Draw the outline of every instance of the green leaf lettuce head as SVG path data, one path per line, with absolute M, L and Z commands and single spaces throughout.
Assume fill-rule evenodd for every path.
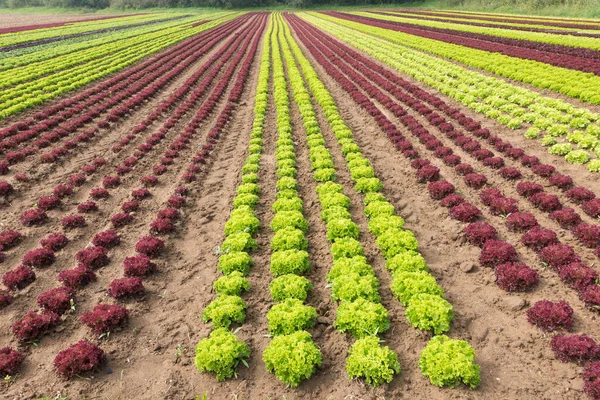
M 298 229 L 290 228 L 286 229 L 282 229 L 276 232 L 271 240 L 270 246 L 273 251 L 292 250 L 306 250 L 308 243 L 304 235 L 304 232 Z
M 332 286 L 332 298 L 337 301 L 353 301 L 359 298 L 363 298 L 375 302 L 380 302 L 379 290 L 379 282 L 374 275 L 361 275 L 355 272 L 351 272 L 343 275 L 334 280 Z
M 211 332 L 210 337 L 202 339 L 197 345 L 195 351 L 195 364 L 198 370 L 202 372 L 214 372 L 218 381 L 222 381 L 230 378 L 234 376 L 236 368 L 239 362 L 250 357 L 250 350 L 246 343 L 240 340 L 232 333 L 224 328 L 218 328 Z
M 370 275 L 374 275 L 373 269 L 367 262 L 366 258 L 363 256 L 356 256 L 352 257 L 344 257 L 335 259 L 332 267 L 329 272 L 327 276 L 327 281 L 331 282 L 335 281 L 338 277 L 354 272 L 362 276 Z
M 274 302 L 279 302 L 291 298 L 300 300 L 302 303 L 306 300 L 308 293 L 312 288 L 312 284 L 307 278 L 293 274 L 286 274 L 273 279 L 269 285 L 270 292 Z
M 316 310 L 312 307 L 307 305 L 303 305 L 302 301 L 297 299 L 287 299 L 282 302 L 274 305 L 267 314 L 268 324 L 269 331 L 274 335 L 287 335 L 300 330 L 304 330 L 314 326 L 317 316 Z
M 435 295 L 422 293 L 414 296 L 411 300 L 409 305 L 405 310 L 406 317 L 413 327 L 426 331 L 431 331 L 436 335 L 444 333 L 450 330 L 450 326 L 454 316 L 452 305 L 442 297 Z
M 444 335 L 440 335 L 431 339 L 421 353 L 419 361 L 419 366 L 424 376 L 429 378 L 431 383 L 437 386 L 444 387 L 454 387 L 460 382 L 474 389 L 480 384 L 480 366 L 474 363 L 475 351 L 466 341 L 451 339 Z
M 392 381 L 394 374 L 398 374 L 401 369 L 397 356 L 388 346 L 382 347 L 377 336 L 368 336 L 356 341 L 349 350 L 349 355 L 346 360 L 346 369 L 350 379 L 359 378 L 363 378 L 370 386 L 378 386 Z
M 389 229 L 379 236 L 376 241 L 379 248 L 383 253 L 385 258 L 388 259 L 404 251 L 409 250 L 418 251 L 418 242 L 412 231 L 403 230 Z
M 252 259 L 248 253 L 241 251 L 232 251 L 225 254 L 220 255 L 217 269 L 225 275 L 228 275 L 235 271 L 239 271 L 245 276 L 248 274 L 250 266 L 252 265 Z
M 232 322 L 243 323 L 246 316 L 245 311 L 247 307 L 243 299 L 238 296 L 228 295 L 220 295 L 209 304 L 205 309 L 202 315 L 202 319 L 206 322 L 212 322 L 213 328 L 217 328 L 221 327 L 228 328 Z
M 387 311 L 384 306 L 379 303 L 375 303 L 365 299 L 360 298 L 352 302 L 344 301 L 340 303 L 337 312 L 337 317 L 334 326 L 341 332 L 347 332 L 356 338 L 361 338 L 367 336 L 385 332 L 389 329 L 390 323 Z
M 409 306 L 412 297 L 422 293 L 433 294 L 433 295 L 442 296 L 444 295 L 443 290 L 437 283 L 434 277 L 428 273 L 423 271 L 416 272 L 399 272 L 394 274 L 391 287 L 393 293 L 404 306 Z
M 270 269 L 274 276 L 278 276 L 286 274 L 295 274 L 299 275 L 309 270 L 310 266 L 308 253 L 304 250 L 296 250 L 285 250 L 272 253 Z
M 216 292 L 220 295 L 231 295 L 240 296 L 242 292 L 246 292 L 250 290 L 250 283 L 248 279 L 244 277 L 242 273 L 238 271 L 234 271 L 229 275 L 223 276 L 218 279 L 214 282 L 213 286 Z
M 320 351 L 312 339 L 312 336 L 307 331 L 298 331 L 288 335 L 275 336 L 263 353 L 263 360 L 268 371 L 274 373 L 279 380 L 293 387 L 297 387 L 302 381 L 311 377 L 314 373 L 317 367 L 322 364 L 322 356 Z

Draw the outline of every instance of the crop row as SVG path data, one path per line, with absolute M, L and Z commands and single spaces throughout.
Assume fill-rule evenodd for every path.
M 4 91 L 0 99 L 0 117 L 4 118 L 9 115 L 22 111 L 32 106 L 40 104 L 47 100 L 80 87 L 109 74 L 120 70 L 146 56 L 194 35 L 218 25 L 232 18 L 226 17 L 192 28 L 171 28 L 148 34 L 146 40 L 131 46 L 127 46 L 97 62 L 78 66 L 43 77 L 35 81 L 21 84 Z
M 382 193 L 383 186 L 376 177 L 369 160 L 363 156 L 353 137 L 351 130 L 345 125 L 331 96 L 306 58 L 302 54 L 298 46 L 294 43 L 293 48 L 315 98 L 320 105 L 343 153 L 352 179 L 355 183 L 354 190 L 364 195 L 364 212 L 369 222 L 369 231 L 374 235 L 382 256 L 386 259 L 386 266 L 392 275 L 392 291 L 405 307 L 405 314 L 410 324 L 415 328 L 433 332 L 436 336 L 448 331 L 454 315 L 451 305 L 443 297 L 443 291 L 429 272 L 424 259 L 418 251 L 418 242 L 411 231 L 403 229 L 404 220 L 395 215 L 395 210 Z M 473 363 L 475 352 L 466 342 L 452 339 L 442 335 L 433 337 L 421 354 L 419 365 L 423 373 L 434 384 L 441 386 L 453 386 L 460 381 L 474 388 L 479 384 L 479 366 Z M 304 30 L 298 24 L 300 20 L 289 15 L 288 19 L 305 45 L 309 43 Z M 442 354 L 461 361 L 452 366 L 441 357 Z M 376 377 L 381 371 L 374 371 Z
M 351 89 L 354 84 L 335 71 L 326 60 L 337 60 L 330 55 L 326 57 L 313 53 L 318 62 L 324 65 L 326 69 L 359 104 L 366 108 L 399 149 L 402 149 L 405 157 L 414 159 L 412 164 L 422 182 L 430 182 L 428 188 L 432 199 L 441 200 L 442 205 L 450 208 L 450 216 L 463 222 L 473 222 L 482 214 L 479 210 L 454 193 L 454 186 L 446 181 L 435 182 L 440 178 L 440 171 L 426 160 L 419 158 L 417 152 L 394 126 L 377 108 L 374 104 L 363 95 Z M 492 213 L 507 212 L 519 217 L 509 222 L 517 230 L 530 231 L 526 242 L 536 247 L 541 259 L 552 267 L 565 272 L 561 276 L 566 282 L 582 289 L 585 297 L 591 298 L 593 306 L 599 287 L 594 284 L 594 274 L 592 270 L 580 264 L 577 257 L 569 246 L 559 245 L 555 235 L 548 241 L 543 241 L 547 234 L 543 235 L 547 230 L 536 228 L 537 222 L 532 225 L 518 224 L 529 219 L 515 207 L 515 202 L 505 197 L 496 189 L 491 188 L 481 193 L 483 202 L 492 208 Z M 516 251 L 511 245 L 503 241 L 497 240 L 496 230 L 487 223 L 473 223 L 465 228 L 467 237 L 473 245 L 482 246 L 480 261 L 483 266 L 495 267 L 498 285 L 509 291 L 526 290 L 537 283 L 537 274 L 527 266 L 518 262 Z M 535 304 L 527 313 L 529 321 L 544 330 L 571 329 L 573 310 L 564 302 L 553 303 L 545 300 Z M 405 114 L 401 117 L 402 123 L 406 122 L 410 131 L 420 139 L 425 139 L 426 131 L 411 117 Z M 557 339 L 569 343 L 581 342 L 581 336 L 576 336 Z M 376 95 L 374 90 L 367 92 L 389 107 L 383 94 Z M 555 348 L 553 340 L 553 347 L 559 358 L 564 354 L 560 348 Z M 401 111 L 396 105 L 392 111 L 397 115 Z M 356 76 L 352 76 L 352 82 L 359 82 Z M 513 207 L 508 210 L 502 208 L 508 205 Z M 313 40 L 317 37 L 313 33 Z M 564 344 L 568 347 L 573 344 Z M 312 44 L 306 46 L 312 48 Z
M 270 38 L 273 27 L 269 24 L 263 46 L 254 106 L 254 117 L 247 156 L 242 169 L 242 180 L 236 189 L 237 195 L 233 201 L 233 208 L 224 229 L 225 239 L 220 247 L 220 255 L 217 268 L 223 275 L 212 284 L 218 297 L 206 307 L 202 317 L 206 321 L 211 321 L 214 328 L 209 337 L 200 340 L 195 349 L 195 364 L 199 371 L 215 373 L 218 381 L 233 377 L 240 362 L 245 363 L 250 354 L 249 346 L 227 329 L 232 322 L 243 323 L 245 319 L 246 304 L 240 296 L 250 290 L 250 281 L 246 278 L 252 264 L 251 252 L 257 248 L 257 244 L 253 237 L 259 229 L 260 222 L 253 211 L 259 200 L 258 176 L 262 151 L 264 123 L 268 102 L 270 67 Z
M 473 67 L 520 82 L 528 83 L 541 89 L 549 89 L 580 100 L 594 104 L 600 104 L 600 97 L 594 89 L 600 84 L 600 77 L 579 71 L 556 67 L 541 62 L 523 59 L 497 53 L 467 47 L 451 43 L 445 43 L 438 40 L 420 37 L 400 32 L 398 27 L 386 23 L 341 13 L 327 12 L 326 16 L 345 26 L 351 27 L 365 33 L 376 36 L 422 51 L 430 53 Z
M 125 277 L 115 279 L 108 287 L 108 294 L 117 299 L 141 295 L 144 291 L 141 278 L 156 269 L 156 265 L 149 259 L 160 256 L 165 246 L 163 241 L 153 236 L 141 237 L 136 246 L 137 255 L 124 259 Z M 254 42 L 239 70 L 238 76 L 230 93 L 227 104 L 206 139 L 207 141 L 193 158 L 193 166 L 205 163 L 224 127 L 231 118 L 232 112 L 244 88 L 262 31 L 255 26 L 254 33 L 245 37 L 246 47 L 254 36 Z M 81 265 L 68 274 L 71 279 L 62 282 L 74 282 L 79 285 L 87 283 L 95 277 L 90 268 L 102 267 L 108 263 L 108 248 L 119 244 L 120 238 L 115 231 L 107 231 L 96 235 L 93 241 L 94 247 L 87 248 L 77 253 L 77 259 Z M 104 357 L 102 350 L 88 341 L 84 340 L 59 353 L 54 363 L 58 373 L 66 379 L 97 366 Z M 117 305 L 97 305 L 93 311 L 82 316 L 82 322 L 90 326 L 97 336 L 106 337 L 112 329 L 125 323 L 127 319 L 127 309 Z M 23 319 L 15 323 L 13 330 L 21 342 L 35 340 L 59 321 L 58 314 L 51 314 L 51 309 L 42 314 L 30 313 Z M 171 232 L 175 221 L 180 218 L 180 213 L 176 210 L 185 204 L 186 188 L 178 186 L 168 202 L 169 207 L 159 211 L 156 220 L 150 224 L 150 231 L 156 235 Z M 60 301 L 61 307 L 55 310 L 64 312 L 65 304 L 73 305 L 73 290 L 64 287 L 51 290 L 53 294 L 61 294 Z M 194 132 L 194 128 L 183 132 L 176 141 L 184 145 L 177 147 L 178 151 L 186 149 Z M 149 197 L 150 192 L 144 188 L 131 193 L 138 200 Z M 189 183 L 196 178 L 184 173 L 179 179 Z M 86 353 L 93 353 L 95 357 L 90 356 L 88 363 L 84 362 Z M 171 229 L 160 230 L 156 227 L 164 227 L 170 224 Z M 122 204 L 130 206 L 138 201 L 134 200 Z M 14 355 L 13 351 L 2 353 L 7 357 Z M 83 351 L 84 356 L 77 357 L 77 351 Z M 224 76 L 225 81 L 229 81 L 231 76 Z M 240 64 L 233 63 L 235 68 Z
M 577 108 L 563 101 L 542 96 L 527 89 L 515 86 L 493 77 L 486 76 L 440 59 L 426 55 L 372 36 L 366 37 L 354 31 L 304 14 L 306 19 L 320 28 L 330 32 L 342 40 L 368 53 L 387 64 L 423 82 L 448 96 L 457 100 L 477 112 L 494 119 L 498 122 L 513 129 L 519 129 L 525 121 L 533 126 L 528 131 L 535 137 L 547 132 L 548 139 L 566 135 L 570 132 L 577 137 L 581 147 L 588 149 L 597 147 L 600 128 L 598 121 L 598 115 L 582 108 Z M 569 163 L 584 164 L 591 160 L 587 150 L 574 150 L 575 154 L 566 158 Z M 600 170 L 598 161 L 594 159 L 588 164 L 588 170 L 595 172 Z

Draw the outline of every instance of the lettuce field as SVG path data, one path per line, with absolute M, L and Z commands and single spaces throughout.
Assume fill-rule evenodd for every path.
M 300 12 L 172 11 L 32 21 L 19 15 L 0 29 L 0 276 L 0 397 L 11 399 L 600 399 L 600 128 L 600 21 L 442 10 L 377 8 L 372 10 Z

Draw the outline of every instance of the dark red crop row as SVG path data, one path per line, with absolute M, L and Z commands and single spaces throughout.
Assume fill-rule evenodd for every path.
M 144 236 L 138 240 L 136 247 L 137 255 L 124 259 L 124 277 L 115 279 L 109 286 L 107 292 L 112 297 L 121 298 L 143 294 L 145 290 L 141 278 L 157 269 L 151 258 L 159 257 L 164 251 L 165 245 L 164 241 L 153 236 Z M 260 28 L 255 30 L 253 35 L 248 35 L 245 43 L 247 47 L 251 37 L 255 38 L 246 57 L 239 70 L 238 75 L 229 96 L 228 101 L 206 139 L 207 141 L 193 158 L 192 165 L 202 165 L 210 154 L 226 124 L 230 121 L 235 105 L 244 89 L 266 20 L 263 15 Z M 49 298 L 52 309 L 40 314 L 31 312 L 13 325 L 13 330 L 21 342 L 35 340 L 59 322 L 59 315 L 51 311 L 64 309 L 64 300 L 68 298 L 68 305 L 73 297 L 72 288 L 64 286 L 45 293 L 44 299 Z M 63 278 L 70 278 L 72 282 L 86 283 L 93 279 L 92 269 L 108 264 L 107 250 L 121 241 L 115 231 L 106 231 L 96 235 L 93 242 L 94 246 L 80 251 L 77 258 L 81 265 L 74 270 L 63 271 Z M 94 367 L 104 358 L 103 350 L 87 341 L 82 341 L 59 353 L 54 363 L 59 375 L 68 378 Z M 95 335 L 101 335 L 127 322 L 128 312 L 124 307 L 116 305 L 97 305 L 92 312 L 82 314 L 81 321 L 92 329 Z M 157 221 L 173 223 L 181 217 L 178 209 L 184 205 L 188 189 L 182 186 L 178 186 L 168 202 L 169 207 L 161 210 L 157 213 L 157 219 L 151 223 L 150 232 L 158 234 L 153 228 Z M 3 364 L 11 365 L 13 374 L 17 370 L 24 357 L 15 350 L 9 348 L 0 350 L 0 359 Z M 178 139 L 186 149 L 195 128 L 181 133 Z M 138 200 L 149 196 L 147 189 L 140 189 L 131 194 Z M 86 354 L 91 359 L 89 364 L 82 365 L 76 361 Z M 180 178 L 185 181 L 192 181 L 184 175 Z M 222 78 L 222 82 L 230 80 L 230 76 Z
M 491 52 L 497 52 L 510 56 L 542 62 L 555 66 L 593 73 L 600 75 L 600 66 L 598 62 L 600 58 L 600 52 L 594 50 L 543 43 L 524 40 L 519 40 L 488 35 L 457 31 L 449 29 L 417 26 L 411 24 L 382 20 L 337 12 L 323 12 L 326 14 L 340 18 L 373 26 L 454 44 Z

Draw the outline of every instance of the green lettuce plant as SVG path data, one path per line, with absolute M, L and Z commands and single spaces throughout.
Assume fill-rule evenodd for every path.
M 451 304 L 439 295 L 435 295 L 424 293 L 413 295 L 405 312 L 407 319 L 413 327 L 421 330 L 430 331 L 437 335 L 446 332 L 450 330 L 450 325 L 454 317 L 453 308 Z
M 271 256 L 271 262 L 270 269 L 274 276 L 278 276 L 288 274 L 295 274 L 300 275 L 309 270 L 310 266 L 308 253 L 303 250 L 284 250 L 275 252 Z
M 349 350 L 346 362 L 346 370 L 350 379 L 361 378 L 368 384 L 375 387 L 392 381 L 395 374 L 400 373 L 401 368 L 396 354 L 387 346 L 381 346 L 379 338 L 375 336 L 369 336 L 356 340 Z
M 213 283 L 213 287 L 219 295 L 229 295 L 240 296 L 242 292 L 246 292 L 250 290 L 250 283 L 248 279 L 244 277 L 242 273 L 238 271 L 234 271 L 229 275 L 223 276 L 218 279 Z
M 302 301 L 294 298 L 288 298 L 277 304 L 272 307 L 267 314 L 268 326 L 269 332 L 274 335 L 287 335 L 297 331 L 304 330 L 314 326 L 317 316 L 316 310 L 312 306 L 304 305 Z
M 250 355 L 250 350 L 247 344 L 240 340 L 231 332 L 224 328 L 218 328 L 211 332 L 210 336 L 201 340 L 197 345 L 195 351 L 195 364 L 198 370 L 202 372 L 214 372 L 218 381 L 222 381 L 230 378 L 236 375 L 236 369 L 239 363 L 248 359 Z
M 269 285 L 270 292 L 274 302 L 280 302 L 289 299 L 297 299 L 304 303 L 312 287 L 312 283 L 305 277 L 293 274 L 285 274 L 273 279 Z
M 387 331 L 390 326 L 388 312 L 383 305 L 361 298 L 351 302 L 341 302 L 337 311 L 337 316 L 334 325 L 340 332 L 347 332 L 356 338 L 360 338 L 371 335 L 375 335 Z
M 245 322 L 245 311 L 247 307 L 243 299 L 238 296 L 228 295 L 220 295 L 209 304 L 205 309 L 202 315 L 203 322 L 212 322 L 213 328 L 217 328 L 221 327 L 228 328 L 232 322 L 241 323 Z

